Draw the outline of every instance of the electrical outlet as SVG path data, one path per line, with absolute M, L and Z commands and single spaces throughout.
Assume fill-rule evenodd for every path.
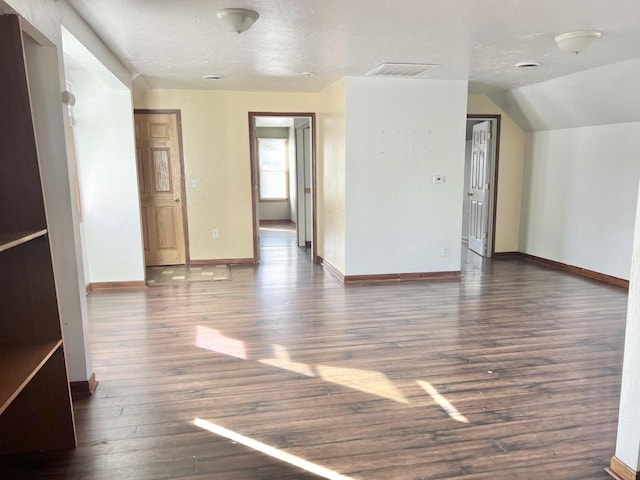
M 212 229 L 212 238 L 216 239 L 219 238 L 219 233 L 218 229 Z
M 441 249 L 441 257 L 442 255 L 444 257 L 449 256 L 449 247 L 445 246 L 444 245 Z

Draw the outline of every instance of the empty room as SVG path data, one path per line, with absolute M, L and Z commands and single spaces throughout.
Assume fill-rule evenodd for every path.
M 0 158 L 0 453 L 1 479 L 409 479 L 640 479 L 640 223 L 637 212 L 640 172 L 636 144 L 640 134 L 640 4 L 632 0 L 533 1 L 337 0 L 174 0 L 0 0 L 0 76 L 2 115 Z

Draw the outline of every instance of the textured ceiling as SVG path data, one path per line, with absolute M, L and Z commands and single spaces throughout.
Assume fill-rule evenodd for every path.
M 640 57 L 640 1 L 634 0 L 387 0 L 68 0 L 126 66 L 143 76 L 152 88 L 189 88 L 276 91 L 317 91 L 342 76 L 360 76 L 383 62 L 413 62 L 442 64 L 441 68 L 430 71 L 422 78 L 469 79 L 472 93 L 491 93 L 531 84 L 603 65 Z M 557 34 L 580 29 L 597 29 L 603 31 L 603 38 L 590 50 L 577 56 L 560 51 L 553 40 Z M 252 8 L 260 13 L 260 18 L 249 32 L 239 35 L 225 31 L 215 16 L 216 10 L 228 7 Z M 540 61 L 543 66 L 532 70 L 518 70 L 513 64 L 522 61 Z M 208 74 L 222 75 L 223 80 L 207 81 L 201 77 Z M 302 76 L 301 72 L 312 72 L 314 76 Z

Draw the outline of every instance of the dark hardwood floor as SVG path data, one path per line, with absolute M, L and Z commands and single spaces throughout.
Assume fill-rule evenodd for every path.
M 308 251 L 297 248 L 289 229 L 270 226 L 262 232 L 261 267 L 232 267 L 232 281 L 195 283 L 184 286 L 93 292 L 89 298 L 92 352 L 95 372 L 100 384 L 94 397 L 74 402 L 79 445 L 75 452 L 0 458 L 0 478 L 157 479 L 209 478 L 219 480 L 324 478 L 276 457 L 288 454 L 322 468 L 326 479 L 607 479 L 604 469 L 614 452 L 627 295 L 625 290 L 518 260 L 483 261 L 473 254 L 465 255 L 462 280 L 344 286 L 311 262 Z

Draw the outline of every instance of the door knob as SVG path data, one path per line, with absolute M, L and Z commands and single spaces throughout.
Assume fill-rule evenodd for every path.
M 176 203 L 180 203 L 180 199 L 178 198 L 177 198 L 173 201 Z
M 468 196 L 470 197 L 474 195 L 473 194 L 472 192 L 468 192 L 467 195 Z

